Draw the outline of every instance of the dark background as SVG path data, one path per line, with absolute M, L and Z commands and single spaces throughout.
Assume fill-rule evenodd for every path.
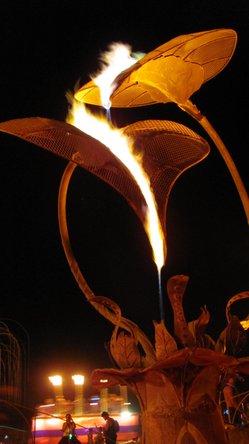
M 39 116 L 65 121 L 68 109 L 66 93 L 73 90 L 77 82 L 84 84 L 99 67 L 99 56 L 113 42 L 129 43 L 134 51 L 148 52 L 178 35 L 220 28 L 232 28 L 238 33 L 238 45 L 228 66 L 193 95 L 192 100 L 214 126 L 227 147 L 248 190 L 248 148 L 249 10 L 248 1 L 210 1 L 138 2 L 105 2 L 101 4 L 85 1 L 22 1 L 2 0 L 0 5 L 1 27 L 1 96 L 0 121 L 24 117 Z M 29 337 L 29 399 L 31 403 L 41 403 L 52 394 L 48 375 L 60 372 L 68 382 L 74 372 L 84 372 L 86 379 L 86 387 L 91 392 L 91 371 L 95 368 L 111 366 L 104 344 L 110 338 L 113 327 L 90 306 L 76 284 L 68 266 L 60 240 L 57 216 L 57 200 L 60 181 L 67 162 L 37 147 L 8 135 L 0 134 L 1 164 L 1 282 L 0 319 L 5 319 L 24 341 Z M 112 117 L 119 127 L 138 120 L 159 118 L 178 121 L 190 127 L 209 141 L 212 150 L 207 159 L 184 173 L 175 184 L 170 195 L 167 213 L 168 255 L 162 281 L 164 293 L 167 279 L 174 274 L 187 274 L 191 278 L 183 301 L 188 322 L 199 316 L 201 307 L 206 304 L 211 314 L 208 332 L 215 340 L 226 325 L 225 307 L 230 297 L 249 288 L 248 226 L 239 196 L 225 164 L 215 147 L 197 123 L 172 103 L 133 110 L 113 110 Z M 73 247 L 85 278 L 95 294 L 108 296 L 120 304 L 124 316 L 136 322 L 153 341 L 153 319 L 160 321 L 157 272 L 152 260 L 151 251 L 141 223 L 126 202 L 109 186 L 78 167 L 73 177 L 70 189 L 70 224 Z M 248 313 L 248 302 L 236 303 L 235 311 L 243 319 Z M 172 314 L 166 298 L 166 326 L 172 329 Z

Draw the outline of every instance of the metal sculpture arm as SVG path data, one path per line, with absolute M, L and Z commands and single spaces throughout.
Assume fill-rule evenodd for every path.
M 129 332 L 132 336 L 136 338 L 143 348 L 145 355 L 146 365 L 155 361 L 155 352 L 152 345 L 144 333 L 139 328 L 136 324 L 121 316 L 121 311 L 118 305 L 110 299 L 105 297 L 97 296 L 91 290 L 81 272 L 72 250 L 68 232 L 66 212 L 66 200 L 69 183 L 72 175 L 77 165 L 73 162 L 69 162 L 64 172 L 60 186 L 58 200 L 58 210 L 59 226 L 62 243 L 67 260 L 74 277 L 79 287 L 82 291 L 88 301 L 99 313 L 116 326 L 124 329 Z
M 197 108 L 189 99 L 186 104 L 182 105 L 177 105 L 182 109 L 198 121 L 212 140 L 222 157 L 231 175 L 240 197 L 247 219 L 249 225 L 249 200 L 248 195 L 239 173 L 235 164 L 225 145 L 220 137 L 214 128 L 208 120 Z
M 200 89 L 202 85 L 222 71 L 229 62 L 235 50 L 237 42 L 237 33 L 231 29 L 215 29 L 176 37 L 149 52 L 135 64 L 118 75 L 114 82 L 116 86 L 110 98 L 112 107 L 124 108 L 146 106 L 158 103 L 167 103 L 172 102 L 197 120 L 211 138 L 222 157 L 231 175 L 240 197 L 246 216 L 249 224 L 249 200 L 247 192 L 237 169 L 226 147 L 210 123 L 190 100 L 191 95 Z M 79 89 L 75 94 L 76 100 L 101 106 L 100 95 L 98 87 L 92 80 Z

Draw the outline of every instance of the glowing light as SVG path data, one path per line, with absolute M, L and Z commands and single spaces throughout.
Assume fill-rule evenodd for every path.
M 57 426 L 61 424 L 61 419 L 55 418 L 51 418 L 50 421 L 51 426 Z
M 83 385 L 84 383 L 84 377 L 85 376 L 81 375 L 77 374 L 79 375 L 73 375 L 72 378 L 74 382 L 75 385 Z
M 51 403 L 53 404 L 48 404 L 40 405 L 39 408 L 41 409 L 45 407 L 45 408 L 50 407 L 55 407 L 55 403 Z
M 62 420 L 58 418 L 36 418 L 36 424 L 35 426 L 36 430 L 49 430 L 59 428 L 61 428 L 61 424 Z
M 143 168 L 143 162 L 142 155 L 135 154 L 133 147 L 133 140 L 122 132 L 122 130 L 116 128 L 104 117 L 96 117 L 87 109 L 83 103 L 78 102 L 75 98 L 71 98 L 71 108 L 67 120 L 71 124 L 75 126 L 85 133 L 96 139 L 106 146 L 125 166 L 133 177 L 140 189 L 146 203 L 144 210 L 144 227 L 150 242 L 153 254 L 153 258 L 158 270 L 159 286 L 159 292 L 160 314 L 162 320 L 164 316 L 160 278 L 160 273 L 165 261 L 165 255 L 166 249 L 163 230 L 158 215 L 156 200 L 151 188 L 150 180 Z M 109 109 L 111 105 L 110 100 L 110 96 L 116 85 L 113 83 L 116 76 L 136 62 L 137 58 L 131 57 L 129 47 L 122 44 L 112 45 L 111 51 L 104 54 L 103 61 L 104 60 L 103 70 L 99 75 L 92 79 L 99 88 L 101 96 L 102 103 L 105 108 Z
M 49 376 L 49 379 L 53 386 L 61 386 L 62 384 L 62 377 L 58 375 L 54 375 L 56 376 Z
M 165 259 L 164 252 L 164 236 L 158 216 L 155 199 L 150 187 L 150 182 L 149 178 L 143 169 L 142 158 L 134 154 L 133 149 L 133 141 L 126 137 L 122 136 L 120 130 L 114 128 L 110 133 L 110 127 L 107 123 L 107 131 L 104 138 L 98 139 L 108 147 L 116 157 L 118 157 L 131 173 L 138 185 L 145 199 L 147 206 L 144 227 L 150 241 L 152 247 L 154 260 L 159 270 L 162 268 Z M 108 102 L 110 107 L 110 96 L 116 85 L 113 82 L 116 76 L 126 69 L 133 65 L 142 54 L 132 57 L 130 46 L 122 43 L 113 43 L 110 47 L 108 51 L 103 54 L 102 59 L 105 64 L 99 75 L 92 79 L 99 88 L 104 108 Z M 91 134 L 95 138 L 97 137 Z
M 35 417 L 37 418 L 33 418 L 33 432 L 34 434 L 39 431 L 39 439 L 37 435 L 37 442 L 48 442 L 48 431 L 57 431 L 59 436 L 61 430 L 62 422 L 64 421 L 64 417 L 58 418 L 45 417 L 41 418 Z M 134 432 L 139 424 L 139 415 L 136 413 L 125 412 L 128 414 L 123 414 L 112 416 L 118 420 L 121 426 L 129 426 L 132 430 L 132 434 L 134 426 Z M 96 428 L 96 423 L 99 419 L 99 413 L 97 414 L 91 415 L 77 416 L 77 428 L 81 427 L 85 429 L 92 428 Z
M 138 57 L 134 57 L 131 53 L 131 49 L 129 45 L 118 43 L 112 43 L 109 48 L 109 50 L 105 52 L 101 55 L 100 59 L 102 63 L 102 67 L 101 72 L 96 74 L 95 76 L 91 76 L 95 84 L 100 88 L 102 104 L 107 109 L 111 107 L 110 97 L 112 93 L 116 87 L 116 83 L 113 83 L 114 80 L 120 72 L 128 68 L 137 62 Z
M 244 319 L 246 320 L 240 321 L 240 323 L 244 329 L 244 330 L 248 330 L 249 328 L 249 319 Z
M 73 99 L 71 109 L 67 121 L 72 124 L 84 132 L 102 143 L 123 163 L 130 172 L 134 179 L 137 183 L 145 199 L 147 206 L 145 210 L 145 222 L 144 227 L 149 238 L 152 247 L 154 260 L 160 270 L 164 263 L 164 238 L 163 233 L 158 216 L 156 204 L 154 196 L 151 191 L 149 178 L 143 170 L 141 157 L 135 155 L 133 151 L 133 145 L 132 140 L 122 133 L 120 129 L 115 128 L 107 121 L 105 117 L 96 117 L 87 110 L 84 104 L 80 103 Z
M 121 412 L 120 416 L 124 419 L 127 419 L 131 417 L 131 412 L 129 412 L 128 410 L 126 411 Z

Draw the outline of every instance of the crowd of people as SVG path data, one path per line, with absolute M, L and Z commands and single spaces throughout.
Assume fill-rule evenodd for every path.
M 117 421 L 112 418 L 107 411 L 104 411 L 101 416 L 105 421 L 105 425 L 102 427 L 98 427 L 98 432 L 94 437 L 93 429 L 89 427 L 88 434 L 88 444 L 117 444 L 117 433 L 119 429 L 119 425 Z M 62 436 L 58 444 L 81 444 L 77 437 L 76 432 L 76 425 L 70 413 L 66 414 L 66 420 L 63 424 L 62 429 Z
M 225 410 L 223 409 L 226 413 L 225 422 L 236 426 L 240 426 L 249 423 L 249 414 L 245 409 L 243 403 L 241 403 L 238 394 L 238 390 L 236 384 L 236 375 L 230 375 L 226 380 L 223 389 L 223 401 L 225 404 Z M 111 417 L 107 411 L 103 411 L 101 415 L 105 421 L 104 425 L 96 428 L 97 432 L 92 428 L 88 428 L 87 444 L 117 444 L 117 434 L 119 430 L 119 424 L 115 419 Z M 63 424 L 62 429 L 62 436 L 58 444 L 81 444 L 76 435 L 76 425 L 69 412 L 66 416 L 66 420 Z

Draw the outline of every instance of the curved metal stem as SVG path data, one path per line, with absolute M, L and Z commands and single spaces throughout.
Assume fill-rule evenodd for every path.
M 153 347 L 147 337 L 137 325 L 131 321 L 123 317 L 122 316 L 117 324 L 117 318 L 114 312 L 106 309 L 103 302 L 103 298 L 95 295 L 88 285 L 80 270 L 77 262 L 75 258 L 71 247 L 67 225 L 66 208 L 67 191 L 71 177 L 77 165 L 73 162 L 69 162 L 65 170 L 61 180 L 58 198 L 58 213 L 59 227 L 62 243 L 66 257 L 73 275 L 79 287 L 82 291 L 86 298 L 96 310 L 113 324 L 118 325 L 128 331 L 133 333 L 135 337 L 137 337 L 145 352 L 147 357 L 150 361 L 154 361 L 155 357 L 155 352 Z M 111 299 L 105 298 L 106 301 L 110 301 L 110 307 L 112 303 Z
M 196 119 L 205 130 L 212 140 L 223 158 L 232 177 L 240 197 L 246 216 L 249 225 L 249 200 L 247 192 L 240 176 L 231 156 L 230 155 L 225 145 L 213 127 L 207 119 L 197 108 L 189 99 L 186 105 L 179 105 L 179 107 Z
M 88 301 L 96 296 L 94 294 L 91 290 L 82 276 L 77 262 L 74 256 L 69 238 L 67 223 L 66 212 L 66 201 L 68 188 L 70 180 L 74 171 L 78 164 L 71 162 L 69 162 L 64 172 L 61 182 L 59 190 L 58 201 L 58 213 L 59 227 L 62 243 L 67 260 L 71 270 L 80 288 L 86 297 Z

